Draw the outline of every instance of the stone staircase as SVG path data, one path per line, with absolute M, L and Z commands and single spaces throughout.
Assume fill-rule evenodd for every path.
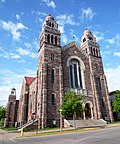
M 22 131 L 20 130 L 25 129 L 29 130 L 35 128 L 37 125 L 38 120 L 36 119 L 37 120 L 32 120 L 26 123 L 20 127 L 18 127 L 18 131 Z
M 83 127 L 92 127 L 105 126 L 106 125 L 106 121 L 105 121 L 101 119 L 101 120 L 92 119 L 88 119 L 82 120 L 84 119 L 80 120 L 75 120 L 75 124 L 74 125 L 74 121 L 72 120 L 66 120 L 65 118 L 64 123 L 64 127 L 75 127 L 76 124 L 77 129 L 78 128 Z

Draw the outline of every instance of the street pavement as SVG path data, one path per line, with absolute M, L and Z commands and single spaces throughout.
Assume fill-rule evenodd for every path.
M 7 131 L 3 130 L 0 129 L 0 144 L 17 144 L 14 139 L 15 137 L 19 135 L 19 133 L 8 133 Z
M 56 135 L 43 136 L 37 137 L 25 138 L 15 139 L 15 141 L 19 144 L 120 144 L 120 127 L 113 127 L 111 128 L 100 129 L 98 130 L 88 131 L 73 133 L 62 134 Z
M 16 138 L 15 137 L 21 134 L 19 133 L 9 133 L 6 131 L 0 130 L 0 144 L 120 144 L 120 126 L 116 127 L 114 127 L 101 129 L 89 131 L 77 132 L 71 133 L 67 133 L 52 135 L 48 135 L 32 137 L 28 137 Z

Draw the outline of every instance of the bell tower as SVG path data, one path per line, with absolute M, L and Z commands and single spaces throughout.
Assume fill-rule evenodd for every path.
M 62 88 L 62 73 L 61 58 L 61 54 L 60 35 L 60 30 L 58 29 L 58 25 L 53 17 L 49 14 L 45 19 L 42 27 L 42 31 L 40 35 L 40 44 L 38 52 L 38 71 L 37 75 L 38 79 L 38 85 L 37 104 L 37 117 L 39 120 L 38 122 L 39 128 L 50 127 L 52 127 L 54 122 L 55 123 L 57 127 L 59 124 L 59 113 L 57 112 L 57 108 L 59 107 L 61 102 Z
M 111 108 L 109 98 L 108 88 L 105 74 L 104 73 L 102 59 L 100 52 L 100 47 L 98 43 L 97 44 L 96 39 L 93 35 L 92 32 L 88 29 L 86 29 L 83 34 L 81 41 L 81 45 L 82 51 L 88 55 L 89 59 L 90 70 L 92 90 L 93 91 L 94 113 L 94 118 L 97 119 L 106 119 L 106 118 L 112 121 L 113 120 Z
M 8 127 L 14 127 L 15 126 L 16 118 L 16 89 L 14 88 L 12 88 L 11 91 L 10 95 L 9 95 L 7 107 L 6 120 L 5 126 Z
M 54 19 L 51 15 L 50 13 L 45 19 L 45 20 L 42 27 L 42 31 L 40 37 L 40 45 L 39 52 L 40 50 L 45 45 L 43 44 L 48 44 L 46 45 L 53 47 L 51 46 L 60 47 L 60 32 L 58 28 L 58 25 Z

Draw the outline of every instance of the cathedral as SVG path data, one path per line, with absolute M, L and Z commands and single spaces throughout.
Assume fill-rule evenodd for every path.
M 40 35 L 39 47 L 38 54 L 38 69 L 35 77 L 31 77 L 25 76 L 23 80 L 19 102 L 19 106 L 17 114 L 17 121 L 20 126 L 32 120 L 37 120 L 38 128 L 52 127 L 53 125 L 60 126 L 60 114 L 57 110 L 60 105 L 62 104 L 62 100 L 66 91 L 74 91 L 77 95 L 81 95 L 83 100 L 83 104 L 86 109 L 86 111 L 79 115 L 79 119 L 97 119 L 95 120 L 104 119 L 104 121 L 106 117 L 111 121 L 113 120 L 110 102 L 109 100 L 109 96 L 107 83 L 103 67 L 102 58 L 100 52 L 100 47 L 92 33 L 89 29 L 85 29 L 85 30 L 80 41 L 80 45 L 73 41 L 62 47 L 60 42 L 61 40 L 61 34 L 57 24 L 53 16 L 49 15 L 45 18 L 42 28 L 42 31 Z

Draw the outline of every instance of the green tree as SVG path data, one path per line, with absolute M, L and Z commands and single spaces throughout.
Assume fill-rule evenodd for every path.
M 6 112 L 6 108 L 2 106 L 0 106 L 0 122 L 1 120 L 1 119 L 5 118 Z
M 78 95 L 76 95 L 76 93 L 71 91 L 67 91 L 69 92 L 66 92 L 64 98 L 63 97 L 63 102 L 60 108 L 62 109 L 62 115 L 66 116 L 71 115 L 73 116 L 74 124 L 76 129 L 75 120 L 75 114 L 77 114 L 83 111 L 84 111 L 83 103 L 82 98 L 82 96 Z
M 114 93 L 114 97 L 113 108 L 113 112 L 120 112 L 120 91 L 118 90 Z

